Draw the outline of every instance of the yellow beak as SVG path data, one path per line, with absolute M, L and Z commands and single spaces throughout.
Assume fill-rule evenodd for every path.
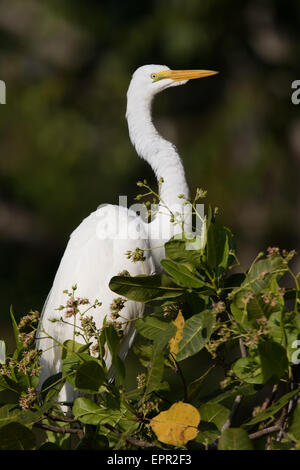
M 217 71 L 205 70 L 168 70 L 160 72 L 159 72 L 152 75 L 153 81 L 155 82 L 162 79 L 167 79 L 167 78 L 171 79 L 175 81 L 187 80 L 201 78 L 217 74 L 218 73 Z

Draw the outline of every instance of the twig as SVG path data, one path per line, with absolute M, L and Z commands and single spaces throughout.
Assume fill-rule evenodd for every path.
M 127 442 L 138 447 L 143 448 L 147 448 L 158 449 L 158 447 L 148 442 L 139 440 L 125 435 L 112 426 L 108 424 L 104 424 L 104 428 L 105 427 L 110 431 L 119 436 L 124 438 Z
M 35 423 L 34 426 L 47 430 L 54 432 L 63 434 L 68 433 L 73 434 L 77 434 L 80 439 L 84 439 L 84 433 L 82 429 L 76 428 L 71 428 L 56 426 L 40 423 Z M 145 448 L 159 448 L 148 442 L 139 440 L 125 435 L 115 428 L 108 424 L 103 425 L 110 431 L 119 436 L 124 438 L 127 442 L 138 447 Z M 44 417 L 53 421 L 70 423 L 74 423 L 78 422 L 74 418 L 62 416 L 57 416 L 46 414 Z
M 240 394 L 235 397 L 235 398 L 231 411 L 221 430 L 222 432 L 230 427 L 232 424 L 233 419 L 242 400 L 243 396 L 244 395 Z M 247 356 L 247 352 L 245 347 L 241 339 L 239 339 L 239 343 L 241 355 L 242 359 L 243 358 Z
M 278 384 L 274 384 L 272 391 L 270 396 L 266 397 L 261 407 L 261 411 L 265 411 L 273 402 L 278 389 Z M 248 428 L 248 432 L 249 432 L 256 427 L 256 424 L 254 424 Z M 266 420 L 262 422 L 264 423 Z
M 261 411 L 263 411 L 267 409 L 268 407 L 272 402 L 278 389 L 278 384 L 275 384 L 272 389 L 271 395 L 270 396 L 266 398 L 261 407 Z
M 281 431 L 281 426 L 279 425 L 275 425 L 270 427 L 269 427 L 253 433 L 249 435 L 249 438 L 252 439 L 256 439 L 261 437 L 265 435 L 280 431 Z
M 68 433 L 71 434 L 77 434 L 80 440 L 84 438 L 84 433 L 82 429 L 76 428 L 71 428 L 56 426 L 40 423 L 35 423 L 34 426 L 39 428 L 57 433 L 64 434 Z M 124 436 L 122 433 L 112 426 L 108 424 L 104 424 L 104 428 L 105 426 L 108 430 L 121 437 L 121 436 L 129 443 L 138 447 L 143 448 L 159 448 L 155 446 L 148 442 L 139 440 L 128 436 Z M 74 419 L 70 418 L 58 416 L 47 415 L 47 418 L 53 421 L 57 421 L 71 423 L 78 422 Z
M 64 416 L 54 416 L 49 414 L 45 414 L 45 417 L 53 421 L 63 422 L 70 423 L 74 423 L 78 421 L 73 418 Z
M 55 426 L 50 425 L 41 423 L 37 422 L 39 423 L 35 423 L 34 426 L 39 428 L 57 433 L 64 434 L 68 433 L 71 434 L 77 434 L 78 438 L 81 439 L 84 437 L 84 434 L 82 429 L 74 428 L 70 428 Z
M 289 417 L 290 417 L 294 410 L 297 404 L 298 398 L 298 394 L 296 394 L 296 395 L 292 397 L 284 409 L 282 415 L 280 419 L 281 425 L 281 429 L 277 437 L 277 441 L 279 442 L 282 438 L 286 429 Z M 293 372 L 292 374 L 290 386 L 290 391 L 295 390 L 296 387 L 297 389 L 297 384 L 294 379 Z
M 241 337 L 239 340 L 239 345 L 242 359 L 243 357 L 244 359 L 247 355 L 247 351 L 245 345 L 243 343 Z
M 173 354 L 172 353 L 170 354 L 176 366 L 176 373 L 178 373 L 181 379 L 183 385 L 184 393 L 184 401 L 187 401 L 187 386 L 185 378 L 182 372 L 181 368 L 175 358 Z
M 235 399 L 231 410 L 229 416 L 225 422 L 221 430 L 222 432 L 224 431 L 231 426 L 234 416 L 238 408 L 243 397 L 243 395 L 239 394 L 241 395 L 237 395 Z

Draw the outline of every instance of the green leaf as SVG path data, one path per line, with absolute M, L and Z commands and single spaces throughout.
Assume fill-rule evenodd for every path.
M 107 344 L 112 357 L 112 363 L 117 373 L 118 379 L 121 385 L 124 381 L 125 377 L 125 368 L 124 364 L 118 355 L 119 350 L 120 346 L 120 338 L 117 333 L 113 326 L 114 325 L 110 325 L 105 328 L 105 335 Z
M 165 243 L 165 252 L 166 258 L 170 259 L 179 263 L 189 263 L 195 267 L 200 267 L 200 256 L 203 250 L 194 250 L 186 249 L 187 244 L 192 241 L 184 238 L 179 239 L 175 237 Z
M 260 357 L 260 361 L 262 369 L 262 373 L 264 381 L 263 383 L 272 382 L 277 383 L 287 370 L 288 365 L 288 361 L 285 349 L 279 344 L 275 342 L 271 341 L 261 341 L 258 346 L 258 349 Z
M 13 330 L 15 339 L 16 347 L 18 351 L 23 348 L 23 344 L 19 341 L 19 330 L 13 313 L 13 309 L 11 305 L 10 310 L 10 314 L 13 327 Z
M 149 395 L 152 391 L 161 389 L 162 382 L 164 370 L 164 356 L 163 351 L 154 348 L 151 360 L 147 368 L 147 374 L 145 392 L 145 396 Z
M 160 274 L 162 275 L 140 276 L 131 277 L 125 276 L 116 276 L 111 279 L 109 286 L 111 290 L 131 300 L 142 302 L 148 302 L 154 300 L 158 300 L 179 297 L 184 293 L 184 289 L 175 284 L 166 275 Z
M 246 395 L 244 396 L 253 395 L 257 393 L 257 391 L 252 384 L 245 383 L 237 387 L 235 387 L 220 393 L 214 397 L 209 400 L 210 403 L 219 403 L 224 401 L 228 399 L 233 399 L 238 395 Z
M 273 450 L 292 450 L 293 447 L 294 449 L 294 443 L 285 439 L 283 439 L 279 442 L 277 441 L 273 438 L 270 443 L 270 449 Z
M 274 312 L 278 311 L 280 307 L 273 307 L 265 303 L 262 298 L 261 293 L 255 295 L 252 291 L 253 298 L 250 298 L 246 303 L 244 299 L 245 299 L 250 291 L 249 289 L 241 290 L 236 293 L 231 304 L 231 309 L 232 313 L 238 322 L 245 328 L 257 328 L 258 326 L 257 320 L 263 317 L 268 317 Z
M 17 393 L 21 391 L 16 380 L 12 380 L 8 377 L 0 374 L 0 391 L 9 390 L 13 392 Z
M 194 441 L 199 442 L 204 445 L 206 446 L 215 442 L 219 437 L 220 433 L 216 426 L 212 423 L 206 422 L 201 420 L 201 421 L 198 426 L 198 434 Z
M 77 352 L 81 353 L 86 351 L 90 349 L 89 348 L 90 344 L 82 344 L 72 340 L 65 340 L 62 347 L 62 357 L 63 361 L 67 356 L 67 355 L 72 354 L 75 352 Z
M 228 417 L 230 413 L 230 410 L 222 405 L 221 405 L 217 403 L 206 403 L 202 405 L 201 405 L 199 409 L 201 420 L 214 423 L 221 432 L 221 430 Z
M 108 415 L 108 409 L 102 409 L 94 402 L 87 398 L 80 397 L 75 400 L 72 410 L 75 419 L 80 421 L 85 424 L 89 424 L 96 425 L 100 424 L 101 421 L 106 422 Z
M 203 384 L 210 373 L 215 367 L 214 363 L 203 375 L 189 384 L 188 383 L 187 392 L 187 401 L 190 402 L 194 401 L 197 397 L 198 394 L 201 389 Z
M 23 411 L 19 414 L 15 420 L 16 421 L 20 424 L 27 427 L 31 428 L 32 427 L 34 423 L 39 422 L 43 418 L 45 413 L 49 411 L 53 406 L 53 403 L 49 402 L 48 402 L 36 410 L 34 411 L 29 410 Z
M 270 306 L 264 302 L 260 294 L 256 295 L 254 295 L 248 302 L 246 306 L 248 320 L 252 326 L 257 327 L 257 319 L 264 317 L 264 316 L 268 318 L 271 312 Z
M 52 442 L 45 442 L 45 443 L 41 445 L 38 449 L 40 451 L 49 451 L 54 450 L 52 451 L 62 450 L 62 448 L 56 444 Z
M 270 316 L 269 321 L 270 335 L 274 341 L 280 344 L 286 349 L 288 358 L 290 362 L 295 363 L 298 358 L 297 345 L 296 341 L 300 339 L 300 331 L 298 321 L 298 314 L 279 311 L 280 312 L 275 312 Z
M 26 427 L 16 422 L 12 422 L 0 428 L 0 450 L 31 450 L 35 448 L 36 443 L 34 434 Z
M 230 246 L 229 247 L 230 242 L 229 238 L 231 232 L 226 228 L 215 222 L 212 222 L 209 226 L 207 234 L 207 263 L 210 268 L 214 270 L 219 267 L 226 269 L 228 265 L 229 254 Z
M 274 281 L 279 279 L 286 270 L 286 265 L 283 264 L 281 257 L 271 257 L 273 258 L 262 259 L 258 260 L 252 265 L 245 278 L 241 285 L 235 288 L 232 292 L 233 296 L 243 291 L 246 293 L 250 291 L 255 294 L 261 294 L 262 292 L 270 287 L 274 286 Z M 237 305 L 238 309 L 242 306 Z M 244 292 L 241 297 L 241 299 L 244 295 Z
M 195 354 L 201 350 L 209 340 L 212 333 L 215 320 L 210 310 L 206 310 L 198 314 L 194 315 L 186 321 L 184 327 L 183 332 L 183 336 L 180 342 L 177 355 L 176 360 L 179 361 L 183 360 Z
M 247 432 L 243 429 L 239 428 L 228 428 L 221 434 L 218 445 L 218 450 L 253 450 L 253 445 L 251 441 L 248 436 Z
M 97 434 L 91 434 L 90 436 L 86 436 L 85 438 L 80 441 L 75 450 L 107 450 L 109 447 L 109 441 L 106 436 Z
M 48 401 L 54 399 L 58 394 L 63 386 L 65 382 L 65 381 L 62 377 L 62 373 L 60 372 L 58 373 L 53 375 L 47 378 L 43 383 L 41 389 L 41 395 L 43 402 Z
M 153 340 L 158 340 L 161 336 L 165 334 L 170 325 L 174 326 L 174 335 L 176 331 L 176 327 L 169 321 L 157 318 L 157 316 L 149 315 L 143 318 L 139 318 L 135 323 L 135 327 L 140 334 L 146 338 Z
M 149 343 L 145 344 L 137 342 L 135 342 L 133 346 L 133 351 L 134 353 L 138 358 L 141 363 L 144 367 L 147 367 L 150 361 L 152 356 L 153 344 Z
M 95 361 L 91 360 L 81 364 L 77 370 L 75 381 L 75 387 L 82 392 L 91 394 L 98 393 L 101 386 L 105 380 L 105 374 L 101 366 Z
M 261 364 L 258 356 L 252 357 L 248 356 L 248 357 L 241 358 L 236 361 L 232 369 L 236 376 L 247 383 L 260 384 L 264 383 L 264 378 L 262 372 Z
M 192 265 L 185 263 L 186 264 L 180 263 L 169 259 L 165 259 L 161 261 L 161 265 L 165 271 L 169 273 L 173 278 L 180 286 L 190 288 L 200 288 L 205 286 L 205 282 L 195 275 L 195 270 Z
M 298 403 L 294 411 L 289 419 L 287 432 L 289 437 L 297 442 L 300 442 L 300 404 Z
M 289 402 L 290 399 L 298 393 L 300 393 L 299 392 L 298 388 L 284 395 L 276 402 L 264 411 L 256 415 L 255 417 L 243 424 L 243 427 L 253 425 L 265 420 L 269 418 L 274 418 L 274 415 Z
M 286 270 L 286 265 L 284 265 L 281 257 L 270 257 L 272 258 L 261 259 L 254 263 L 250 269 L 244 282 L 243 285 L 251 285 L 251 290 L 255 293 L 259 293 L 268 287 L 274 278 L 278 280 Z M 261 273 L 267 273 L 263 277 Z M 273 272 L 276 271 L 276 273 Z
M 258 355 L 254 356 L 250 356 L 238 359 L 233 366 L 233 371 L 239 378 L 248 383 L 258 384 L 271 383 L 276 383 L 283 375 L 286 372 L 288 364 L 286 353 L 284 348 L 277 343 L 270 341 L 261 341 L 258 346 Z
M 79 353 L 73 352 L 75 353 L 69 353 L 65 358 L 63 361 L 62 368 L 62 374 L 71 385 L 75 388 L 76 386 L 75 381 L 76 373 L 78 369 L 81 364 L 88 361 L 93 360 L 97 361 L 97 359 L 93 359 L 90 355 L 83 353 Z
M 88 398 L 80 397 L 75 400 L 72 410 L 75 418 L 76 419 L 85 424 L 99 425 L 110 424 L 114 426 L 121 423 L 125 421 L 132 425 L 136 422 L 136 416 L 123 406 L 119 409 L 113 409 L 102 406 L 99 406 Z
M 18 416 L 21 412 L 21 410 L 17 408 L 16 409 L 16 404 L 6 404 L 0 408 L 0 427 L 1 427 L 11 422 L 16 421 Z

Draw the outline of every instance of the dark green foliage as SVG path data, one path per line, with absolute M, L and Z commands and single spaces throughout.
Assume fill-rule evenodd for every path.
M 116 321 L 105 319 L 101 330 L 97 330 L 85 313 L 99 304 L 90 305 L 84 313 L 77 311 L 82 327 L 83 344 L 70 339 L 62 345 L 62 372 L 50 377 L 43 383 L 41 393 L 36 392 L 39 370 L 37 366 L 38 357 L 29 333 L 24 333 L 29 322 L 36 322 L 36 312 L 31 312 L 18 326 L 12 314 L 16 351 L 6 357 L 3 343 L 0 389 L 13 392 L 9 402 L 0 407 L 1 448 L 23 449 L 65 449 L 70 447 L 79 449 L 136 448 L 146 444 L 169 448 L 156 440 L 149 426 L 152 418 L 178 400 L 190 403 L 199 410 L 201 419 L 196 437 L 186 448 L 217 448 L 223 450 L 249 450 L 260 444 L 272 448 L 300 448 L 297 398 L 299 391 L 295 376 L 297 364 L 297 341 L 300 337 L 299 304 L 299 276 L 292 271 L 289 265 L 294 253 L 269 247 L 266 254 L 260 253 L 247 271 L 241 271 L 232 233 L 212 218 L 206 226 L 206 242 L 194 250 L 187 249 L 185 237 L 181 241 L 177 236 L 166 244 L 166 258 L 161 262 L 167 274 L 159 275 L 130 277 L 126 274 L 111 279 L 110 288 L 120 296 L 153 305 L 152 313 L 134 321 L 138 337 L 133 349 L 143 369 L 136 377 L 136 387 L 128 391 L 126 383 L 125 364 L 118 355 L 123 335 Z M 72 409 L 73 418 L 65 423 L 57 401 L 58 393 L 66 382 L 85 395 L 75 399 Z M 196 367 L 192 377 L 185 377 L 185 364 L 189 359 L 198 361 L 204 349 L 210 357 L 204 370 L 200 374 Z M 103 359 L 106 352 L 110 352 L 115 379 L 111 381 Z M 32 432 L 32 427 L 43 428 L 46 434 L 42 443 L 36 441 Z M 222 371 L 222 378 L 214 381 L 213 390 L 207 392 L 206 385 L 217 370 Z M 242 413 L 233 413 L 233 404 L 237 399 L 245 405 Z M 294 280 L 294 286 L 286 290 L 282 281 L 284 274 Z M 72 428 L 73 442 L 58 430 Z M 176 375 L 178 397 L 174 400 L 173 379 Z M 122 316 L 123 302 L 116 302 L 118 314 Z M 269 439 L 257 440 L 263 434 L 270 435 Z

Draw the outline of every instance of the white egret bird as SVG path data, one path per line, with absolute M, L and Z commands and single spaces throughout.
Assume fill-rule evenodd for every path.
M 39 329 L 44 329 L 52 338 L 42 339 L 45 335 L 41 333 L 37 343 L 37 348 L 43 350 L 41 361 L 40 385 L 48 377 L 60 371 L 62 366 L 61 351 L 55 340 L 61 343 L 73 337 L 73 326 L 58 322 L 53 323 L 47 320 L 54 318 L 60 318 L 61 312 L 56 310 L 60 305 L 64 305 L 66 297 L 63 291 L 76 284 L 78 297 L 87 297 L 92 303 L 96 298 L 102 302 L 102 306 L 92 311 L 97 328 L 101 328 L 105 315 L 109 316 L 111 304 L 117 296 L 108 287 L 110 279 L 125 269 L 133 276 L 140 274 L 151 274 L 159 269 L 159 263 L 164 255 L 164 248 L 150 250 L 156 246 L 161 245 L 175 233 L 181 231 L 182 227 L 173 228 L 165 209 L 163 214 L 158 213 L 153 222 L 147 224 L 133 211 L 121 206 L 106 205 L 99 208 L 85 219 L 72 234 L 55 277 L 53 285 L 45 304 L 42 314 Z M 158 181 L 163 178 L 160 197 L 171 210 L 183 208 L 184 200 L 177 197 L 182 194 L 188 198 L 188 187 L 182 162 L 175 146 L 160 136 L 153 125 L 151 117 L 151 105 L 154 95 L 167 88 L 185 84 L 188 80 L 212 75 L 218 72 L 203 70 L 170 70 L 167 66 L 155 65 L 146 65 L 137 69 L 132 77 L 127 95 L 127 109 L 126 116 L 128 123 L 130 139 L 139 156 L 148 162 L 152 168 Z M 127 300 L 122 311 L 122 317 L 128 320 L 142 316 L 144 308 L 143 304 Z M 124 358 L 133 341 L 135 331 L 132 322 L 124 322 L 124 331 L 123 342 L 120 349 L 120 356 Z M 143 250 L 148 249 L 145 253 L 146 259 L 143 263 L 132 263 L 124 253 L 128 250 L 134 251 L 137 247 Z M 74 397 L 74 390 L 67 384 L 60 393 L 59 400 L 70 402 Z M 111 364 L 111 359 L 107 353 L 106 362 L 108 369 Z M 189 221 L 184 230 L 190 230 Z M 75 341 L 81 340 L 79 335 Z

